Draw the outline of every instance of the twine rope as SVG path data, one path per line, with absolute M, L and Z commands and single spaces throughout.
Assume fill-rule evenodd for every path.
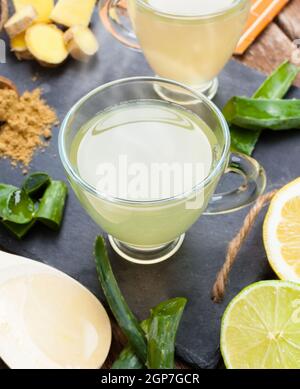
M 225 261 L 223 265 L 216 278 L 212 291 L 212 298 L 215 303 L 221 302 L 224 296 L 230 272 L 237 258 L 239 252 L 243 244 L 247 238 L 251 230 L 254 225 L 256 220 L 264 206 L 271 201 L 277 192 L 277 189 L 259 197 L 256 202 L 247 215 L 245 219 L 241 228 L 237 234 L 228 245 L 227 253 Z

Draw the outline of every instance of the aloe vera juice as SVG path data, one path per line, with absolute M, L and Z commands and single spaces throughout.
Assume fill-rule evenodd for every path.
M 81 178 L 93 189 L 94 194 L 78 185 L 71 179 L 73 187 L 81 202 L 95 221 L 108 233 L 122 242 L 139 247 L 152 247 L 170 242 L 188 229 L 198 218 L 204 210 L 214 190 L 217 181 L 201 185 L 204 179 L 211 173 L 220 157 L 221 148 L 214 133 L 201 118 L 192 112 L 175 104 L 157 100 L 141 100 L 122 103 L 100 113 L 82 127 L 75 137 L 71 149 L 71 160 Z

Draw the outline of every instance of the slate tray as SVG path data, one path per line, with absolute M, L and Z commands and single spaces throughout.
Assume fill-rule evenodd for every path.
M 219 305 L 213 304 L 210 298 L 210 293 L 216 274 L 223 262 L 228 242 L 238 230 L 246 213 L 245 210 L 230 215 L 213 217 L 202 217 L 189 232 L 179 253 L 169 260 L 161 264 L 147 267 L 131 264 L 111 253 L 111 259 L 116 276 L 129 304 L 140 319 L 145 318 L 150 308 L 163 300 L 177 296 L 186 296 L 189 302 L 180 329 L 177 342 L 177 355 L 187 362 L 202 368 L 215 368 L 220 360 L 219 345 L 220 319 L 227 304 L 243 287 L 258 280 L 274 277 L 267 262 L 261 239 L 262 214 L 242 251 L 230 277 L 230 283 L 225 301 Z M 102 28 L 99 22 L 95 18 L 94 27 L 102 42 L 101 50 L 97 58 L 87 65 L 70 60 L 62 67 L 55 69 L 43 69 L 31 62 L 18 62 L 11 54 L 7 53 L 7 64 L 0 64 L 0 73 L 14 80 L 21 91 L 35 87 L 43 88 L 44 96 L 51 105 L 55 107 L 61 120 L 74 103 L 88 91 L 106 82 L 123 77 L 152 74 L 142 55 L 124 48 L 110 37 Z M 85 213 L 70 190 L 63 228 L 58 234 L 40 226 L 36 227 L 23 241 L 18 241 L 0 227 L 0 245 L 9 251 L 35 259 L 51 265 L 67 273 L 81 282 L 103 300 L 103 296 L 97 281 L 92 252 L 95 236 L 101 232 Z M 300 175 L 300 132 L 290 131 L 283 133 L 266 133 L 260 141 L 254 156 L 265 166 L 268 176 L 268 189 L 278 187 Z M 250 96 L 263 80 L 262 75 L 231 60 L 220 77 L 220 87 L 216 102 L 220 107 L 234 94 Z M 57 129 L 46 153 L 37 153 L 31 167 L 31 171 L 44 170 L 57 179 L 66 179 L 58 156 L 57 145 Z M 23 179 L 21 169 L 11 167 L 8 161 L 0 160 L 0 181 L 18 185 Z M 300 90 L 292 89 L 290 96 L 300 98 Z M 32 77 L 37 72 L 39 76 L 36 82 L 32 82 Z

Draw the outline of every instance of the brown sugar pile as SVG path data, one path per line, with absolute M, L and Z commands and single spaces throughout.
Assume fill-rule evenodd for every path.
M 5 158 L 10 158 L 14 166 L 19 163 L 27 168 L 32 159 L 36 149 L 45 147 L 47 144 L 47 140 L 51 138 L 52 134 L 52 126 L 58 123 L 56 113 L 41 97 L 41 89 L 36 89 L 30 92 L 26 91 L 22 96 L 18 96 L 17 91 L 10 89 L 0 89 L 0 157 Z

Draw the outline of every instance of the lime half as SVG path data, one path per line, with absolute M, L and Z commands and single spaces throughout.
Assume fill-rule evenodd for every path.
M 281 369 L 286 368 L 293 369 L 300 368 L 300 285 L 292 282 L 284 281 L 264 281 L 250 285 L 239 293 L 232 301 L 227 308 L 222 319 L 221 336 L 221 350 L 226 367 L 233 369 Z

